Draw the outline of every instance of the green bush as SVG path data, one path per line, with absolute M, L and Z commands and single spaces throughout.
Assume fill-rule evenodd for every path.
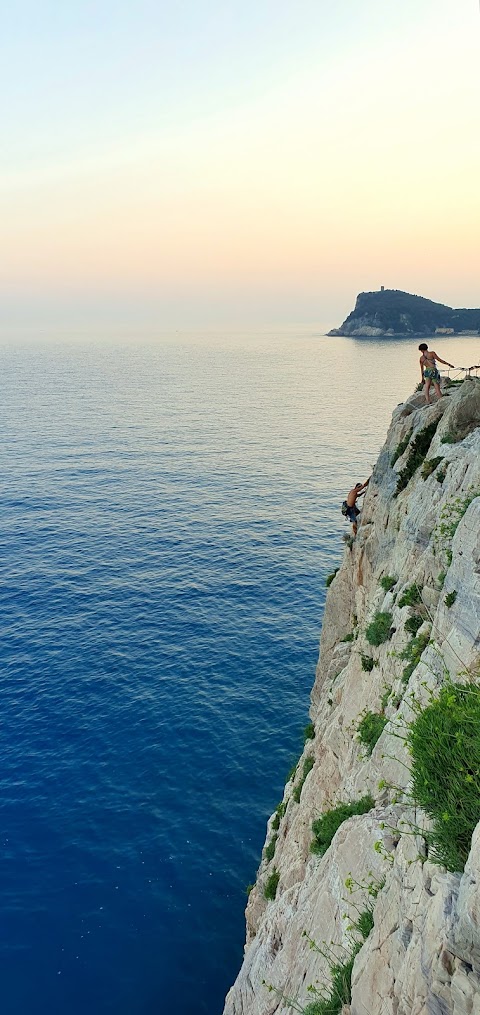
M 444 460 L 443 456 L 438 456 L 431 459 L 425 461 L 421 471 L 421 475 L 423 479 L 427 479 L 436 469 L 440 463 Z
M 325 585 L 327 588 L 330 586 L 338 572 L 339 568 L 337 568 L 325 578 Z
M 415 636 L 422 625 L 424 621 L 422 617 L 416 614 L 407 619 L 405 623 L 405 630 L 411 635 Z
M 381 578 L 380 583 L 381 586 L 384 590 L 386 592 L 390 591 L 396 584 L 398 579 L 390 575 L 386 575 Z
M 304 742 L 310 739 L 314 739 L 315 735 L 315 728 L 313 723 L 309 722 L 304 730 Z
M 293 796 L 294 800 L 298 803 L 300 802 L 301 793 L 307 776 L 313 767 L 314 763 L 314 759 L 313 755 L 309 755 L 303 762 L 303 767 L 302 776 L 299 782 L 295 787 L 293 791 Z
M 272 873 L 267 880 L 264 889 L 264 895 L 265 899 L 272 901 L 275 899 L 278 885 L 280 879 L 280 875 L 277 869 L 275 867 Z
M 391 458 L 390 463 L 392 467 L 393 467 L 398 459 L 402 456 L 408 445 L 410 441 L 413 431 L 411 430 L 399 443 L 396 447 Z
M 348 803 L 341 803 L 335 808 L 327 812 L 313 822 L 312 827 L 314 838 L 311 844 L 311 852 L 321 856 L 326 852 L 336 832 L 343 822 L 354 815 L 360 815 L 368 812 L 374 807 L 375 803 L 371 796 L 367 795 L 359 800 Z
M 378 646 L 385 642 L 389 639 L 392 622 L 392 614 L 389 612 L 377 612 L 371 623 L 368 626 L 365 633 L 367 640 L 372 646 Z
M 270 862 L 273 858 L 275 852 L 276 844 L 278 838 L 278 834 L 274 834 L 267 845 L 264 849 L 264 857 L 266 862 Z
M 429 642 L 430 638 L 428 633 L 418 635 L 411 639 L 407 646 L 400 654 L 400 658 L 408 663 L 404 668 L 402 678 L 403 682 L 406 684 L 418 664 L 425 649 Z
M 372 751 L 380 736 L 385 726 L 388 721 L 387 717 L 379 713 L 375 713 L 370 711 L 366 711 L 363 716 L 357 728 L 357 738 L 366 748 L 368 755 L 371 755 Z
M 381 698 L 381 707 L 382 711 L 384 711 L 390 699 L 392 690 L 391 686 L 384 685 L 385 689 L 383 694 Z
M 341 640 L 342 643 L 351 642 L 354 640 L 354 633 L 350 632 L 343 638 Z
M 457 592 L 458 591 L 454 590 L 453 591 L 445 595 L 444 600 L 445 605 L 449 608 L 455 603 L 457 596 Z
M 422 603 L 422 599 L 421 594 L 421 590 L 417 584 L 413 583 L 404 590 L 399 600 L 398 604 L 400 608 L 407 606 L 414 606 Z
M 412 759 L 412 796 L 432 821 L 433 830 L 423 833 L 429 846 L 429 859 L 442 865 L 452 872 L 462 872 L 470 849 L 473 830 L 480 819 L 480 688 L 471 682 L 465 685 L 449 685 L 442 688 L 438 698 L 423 710 L 409 727 L 407 741 Z
M 419 432 L 411 444 L 409 454 L 404 468 L 399 473 L 395 495 L 398 495 L 407 485 L 411 478 L 423 462 L 430 447 L 430 445 L 437 428 L 439 420 L 436 420 Z
M 448 431 L 441 437 L 441 444 L 449 444 L 451 445 L 457 443 L 461 438 L 456 436 L 452 431 Z
M 373 658 L 373 657 L 365 655 L 366 654 L 361 654 L 361 661 L 362 669 L 366 672 L 371 672 L 374 667 L 378 665 L 378 661 Z
M 438 470 L 435 476 L 435 479 L 442 485 L 445 479 L 449 463 L 443 467 L 443 468 Z
M 275 810 L 275 815 L 272 822 L 272 830 L 277 831 L 279 827 L 281 818 L 284 816 L 286 809 L 286 803 L 282 801 L 280 804 L 278 804 Z

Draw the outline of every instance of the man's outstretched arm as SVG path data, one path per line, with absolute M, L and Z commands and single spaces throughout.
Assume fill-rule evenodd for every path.
M 453 364 L 449 363 L 441 358 L 435 353 L 434 352 L 435 359 L 439 362 L 450 367 L 450 368 L 454 369 L 454 368 Z

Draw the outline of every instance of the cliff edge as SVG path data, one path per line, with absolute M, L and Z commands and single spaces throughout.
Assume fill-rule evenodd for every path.
M 371 337 L 428 337 L 437 334 L 478 334 L 480 327 L 480 309 L 455 309 L 412 294 L 397 290 L 382 289 L 380 291 L 360 293 L 357 297 L 354 309 L 338 329 L 332 329 L 328 334 L 332 336 Z
M 305 749 L 269 823 L 261 864 L 246 909 L 247 936 L 243 966 L 226 999 L 224 1015 L 336 1015 L 471 1015 L 480 1012 L 480 731 L 476 719 L 480 717 L 480 381 L 470 377 L 428 408 L 417 394 L 396 409 L 365 498 L 357 538 L 345 549 L 342 563 L 328 590 Z

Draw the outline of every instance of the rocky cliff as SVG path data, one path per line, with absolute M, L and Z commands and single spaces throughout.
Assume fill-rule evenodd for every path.
M 427 408 L 418 393 L 396 409 L 366 496 L 357 537 L 345 550 L 342 563 L 328 590 L 307 742 L 294 774 L 286 785 L 283 800 L 268 822 L 266 847 L 246 911 L 247 937 L 243 966 L 226 999 L 224 1015 L 289 1015 L 294 1011 L 315 1015 L 469 1015 L 480 1012 L 480 825 L 480 731 L 474 717 L 479 716 L 480 678 L 480 381 L 472 378 L 449 390 L 439 402 Z
M 333 336 L 340 335 L 358 337 L 432 336 L 437 333 L 446 334 L 478 333 L 480 326 L 480 309 L 455 309 L 403 291 L 382 289 L 381 291 L 360 293 L 357 297 L 354 309 L 347 317 L 340 328 L 331 330 L 328 334 Z

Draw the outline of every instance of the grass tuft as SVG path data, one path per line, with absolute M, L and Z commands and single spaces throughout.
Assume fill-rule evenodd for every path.
M 286 781 L 286 783 L 292 781 L 295 777 L 297 771 L 298 765 L 298 761 L 292 765 L 292 766 L 287 774 Z
M 264 887 L 264 896 L 266 900 L 272 901 L 275 899 L 279 881 L 280 879 L 280 875 L 277 869 L 275 867 L 272 873 L 267 880 Z
M 283 817 L 286 811 L 286 803 L 282 801 L 277 806 L 275 810 L 275 815 L 272 822 L 272 830 L 277 831 L 279 827 L 281 818 Z
M 413 431 L 411 430 L 399 443 L 396 447 L 391 457 L 390 463 L 392 467 L 393 467 L 398 459 L 402 456 L 408 445 L 410 441 Z
M 304 760 L 303 765 L 302 775 L 299 782 L 294 788 L 293 792 L 293 796 L 294 800 L 298 803 L 300 802 L 301 794 L 307 776 L 313 767 L 314 765 L 314 759 L 313 755 L 310 755 Z
M 374 925 L 373 910 L 369 908 L 360 913 L 357 920 L 354 922 L 353 926 L 361 935 L 365 940 L 367 939 L 372 930 Z
M 392 694 L 392 690 L 391 686 L 385 685 L 385 689 L 382 695 L 381 700 L 381 708 L 383 712 L 387 706 Z
M 444 600 L 445 605 L 449 608 L 455 603 L 457 596 L 457 592 L 458 591 L 454 590 L 453 591 L 445 595 Z
M 327 588 L 330 586 L 338 572 L 339 568 L 337 568 L 325 578 L 325 585 Z
M 404 668 L 402 678 L 404 684 L 407 684 L 413 672 L 420 661 L 422 655 L 429 642 L 430 638 L 428 633 L 425 633 L 412 638 L 404 650 L 400 653 L 400 658 L 408 663 Z
M 378 665 L 378 661 L 372 657 L 361 653 L 361 661 L 362 669 L 366 672 L 371 672 L 374 667 Z
M 341 803 L 336 807 L 326 812 L 312 823 L 312 830 L 315 835 L 310 848 L 313 853 L 322 856 L 327 850 L 336 832 L 343 822 L 352 816 L 366 813 L 374 807 L 375 803 L 371 796 L 367 795 L 359 800 L 348 803 Z
M 274 858 L 275 851 L 278 835 L 274 834 L 264 849 L 264 859 L 269 863 Z
M 334 963 L 330 966 L 331 984 L 329 994 L 310 1003 L 303 1010 L 303 1015 L 340 1015 L 344 1006 L 351 1002 L 351 980 L 354 960 L 362 945 L 357 941 L 344 963 Z
M 359 913 L 358 918 L 352 925 L 351 929 L 357 932 L 359 939 L 351 939 L 350 944 L 343 962 L 336 958 L 331 947 L 326 951 L 321 949 L 310 939 L 310 945 L 328 960 L 331 982 L 329 987 L 320 987 L 314 986 L 307 988 L 316 995 L 315 1001 L 310 1002 L 304 1009 L 299 1009 L 303 1015 L 341 1015 L 345 1006 L 350 1004 L 352 993 L 351 984 L 354 961 L 364 942 L 368 937 L 373 927 L 373 910 L 369 908 Z
M 440 463 L 444 460 L 443 456 L 438 456 L 431 459 L 425 461 L 421 471 L 421 475 L 423 479 L 427 479 L 436 469 Z
M 388 721 L 387 717 L 379 713 L 375 713 L 370 711 L 366 711 L 363 716 L 357 728 L 357 738 L 361 744 L 365 746 L 368 755 L 371 755 L 374 747 L 378 740 L 385 726 Z

